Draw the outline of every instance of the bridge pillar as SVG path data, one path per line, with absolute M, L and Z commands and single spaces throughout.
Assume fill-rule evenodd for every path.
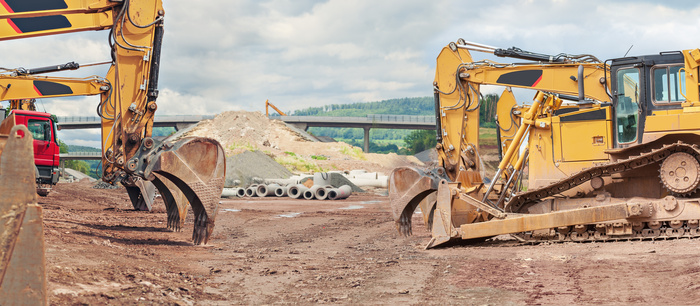
M 369 134 L 370 128 L 368 127 L 364 127 L 364 151 L 365 153 L 369 153 Z

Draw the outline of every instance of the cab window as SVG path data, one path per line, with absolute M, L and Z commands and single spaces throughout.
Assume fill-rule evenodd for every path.
M 48 141 L 51 140 L 46 138 L 51 136 L 47 133 L 45 131 L 46 128 L 50 127 L 47 120 L 28 119 L 27 126 L 35 141 L 36 140 Z
M 653 70 L 653 93 L 654 102 L 658 104 L 680 102 L 685 101 L 685 99 L 681 93 L 685 93 L 685 72 L 682 65 L 675 65 L 677 66 L 655 67 Z
M 618 143 L 622 144 L 636 141 L 637 137 L 637 125 L 638 119 L 640 86 L 639 85 L 639 70 L 635 68 L 629 68 L 625 69 L 621 69 L 617 71 L 617 87 L 618 91 L 617 96 L 616 114 L 617 134 Z

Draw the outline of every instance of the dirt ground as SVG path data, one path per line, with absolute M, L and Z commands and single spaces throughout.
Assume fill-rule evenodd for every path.
M 124 190 L 96 190 L 87 182 L 58 185 L 49 197 L 38 199 L 44 208 L 50 303 L 58 305 L 93 304 L 167 304 L 176 305 L 289 304 L 333 303 L 348 304 L 463 304 L 467 305 L 580 304 L 697 304 L 700 299 L 700 243 L 696 240 L 645 241 L 606 243 L 525 245 L 512 240 L 491 241 L 429 250 L 422 249 L 430 238 L 417 214 L 414 219 L 414 237 L 400 237 L 394 228 L 387 197 L 371 193 L 353 195 L 344 201 L 315 201 L 268 198 L 222 200 L 213 237 L 207 246 L 194 246 L 190 243 L 192 220 L 181 233 L 166 230 L 166 215 L 162 202 L 156 203 L 154 212 L 133 212 Z

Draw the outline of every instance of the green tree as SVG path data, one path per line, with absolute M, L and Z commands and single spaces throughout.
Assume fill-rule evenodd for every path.
M 430 148 L 434 147 L 437 143 L 435 131 L 431 130 L 414 130 L 408 135 L 404 138 L 404 142 L 410 154 L 415 154 Z
M 76 170 L 85 174 L 92 176 L 94 172 L 90 166 L 86 161 L 76 160 L 65 160 L 65 167 Z M 58 139 L 59 145 L 59 153 L 69 153 L 69 146 L 62 141 Z
M 480 119 L 480 125 L 483 127 L 488 127 L 495 128 L 495 117 L 497 109 L 496 105 L 499 98 L 499 96 L 495 94 L 487 94 L 480 100 L 481 104 L 479 111 Z

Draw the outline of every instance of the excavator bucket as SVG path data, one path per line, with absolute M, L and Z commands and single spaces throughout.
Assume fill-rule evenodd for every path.
M 434 196 L 428 197 L 437 190 L 439 182 L 441 178 L 437 171 L 426 172 L 420 169 L 409 167 L 400 167 L 393 170 L 389 179 L 389 193 L 393 215 L 395 220 L 398 231 L 404 236 L 408 236 L 412 234 L 412 216 L 419 204 L 427 226 L 431 228 L 431 216 L 434 210 Z
M 167 225 L 168 229 L 175 231 L 180 231 L 184 224 L 187 213 L 189 202 L 185 196 L 175 184 L 162 175 L 155 173 L 156 178 L 152 181 L 153 183 L 159 191 L 166 206 L 166 208 L 168 219 Z
M 48 303 L 42 212 L 42 208 L 37 203 L 36 198 L 32 138 L 26 126 L 19 125 L 12 128 L 9 135 L 0 135 L 0 194 L 4 195 L 0 199 L 0 305 L 47 305 Z
M 160 191 L 167 205 L 169 228 L 179 229 L 186 214 L 186 201 L 191 205 L 195 218 L 194 223 L 193 242 L 197 245 L 208 242 L 214 227 L 220 198 L 225 178 L 225 157 L 223 148 L 216 140 L 200 137 L 190 137 L 177 140 L 164 142 L 154 148 L 145 158 L 148 162 L 143 176 L 153 183 Z
M 152 183 L 130 175 L 129 179 L 122 181 L 122 183 L 126 189 L 133 206 L 135 210 L 142 211 L 151 211 L 152 207 L 155 197 L 156 186 Z

